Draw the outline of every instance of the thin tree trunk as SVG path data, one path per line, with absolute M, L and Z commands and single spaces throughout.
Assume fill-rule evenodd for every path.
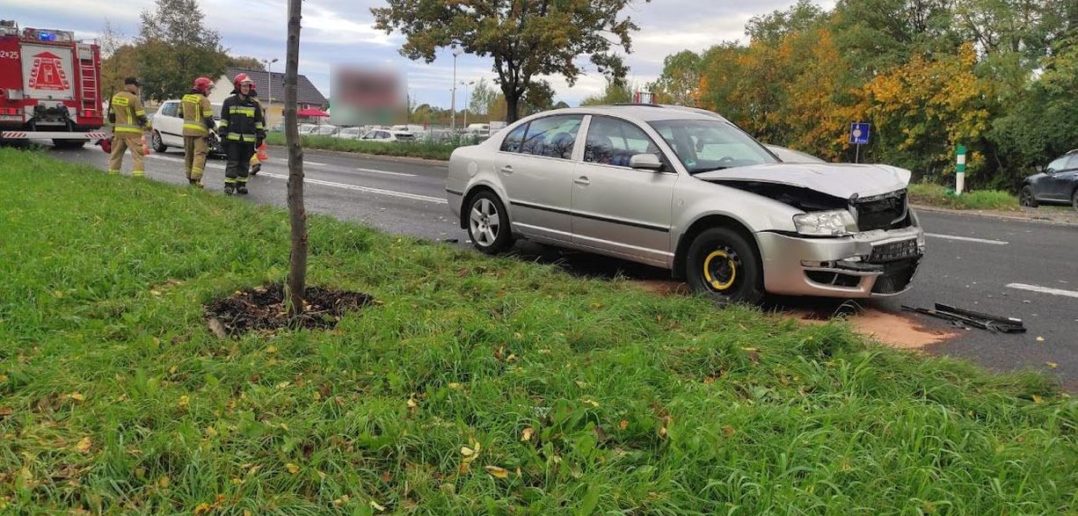
M 505 94 L 506 105 L 507 109 L 506 114 L 506 123 L 511 124 L 519 119 L 519 103 L 520 95 L 514 96 L 503 91 Z
M 285 132 L 288 151 L 289 178 L 287 185 L 287 198 L 290 216 L 291 230 L 291 243 L 290 266 L 287 288 L 289 314 L 293 316 L 303 313 L 308 251 L 308 239 L 304 201 L 304 192 L 303 151 L 297 125 L 297 84 L 302 0 L 288 0 L 288 32 L 285 81 Z

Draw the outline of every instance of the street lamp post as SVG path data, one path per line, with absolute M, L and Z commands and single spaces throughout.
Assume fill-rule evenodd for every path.
M 453 86 L 451 96 L 451 133 L 456 136 L 455 114 L 455 97 L 457 81 L 456 76 L 456 63 L 457 57 L 463 52 L 456 44 L 452 45 L 453 65 Z
M 463 126 L 466 130 L 468 126 L 467 116 L 468 116 L 470 98 L 468 94 L 468 87 L 474 84 L 474 80 L 472 81 L 460 81 L 460 84 L 464 86 L 465 92 L 465 105 Z
M 279 60 L 275 58 L 271 60 L 261 60 L 266 65 L 267 75 L 267 95 L 266 102 L 267 106 L 265 115 L 267 126 L 272 126 L 269 123 L 269 108 L 272 103 L 272 78 L 271 65 Z

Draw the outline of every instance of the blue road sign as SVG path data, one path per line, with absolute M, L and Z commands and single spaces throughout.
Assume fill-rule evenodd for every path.
M 869 143 L 870 131 L 870 123 L 851 123 L 849 142 L 852 144 L 856 144 L 860 145 Z

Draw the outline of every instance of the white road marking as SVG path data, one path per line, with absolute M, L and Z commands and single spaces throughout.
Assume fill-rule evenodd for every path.
M 1012 283 L 1005 286 L 1009 288 L 1047 294 L 1067 297 L 1078 298 L 1078 291 L 1073 291 L 1018 283 Z
M 307 178 L 303 181 L 306 183 L 332 187 L 361 192 L 388 196 L 439 204 L 448 204 L 447 200 L 442 198 L 389 190 L 333 182 Z M 287 180 L 289 176 L 285 175 L 263 172 L 258 175 L 278 179 Z
M 178 163 L 185 164 L 184 159 L 175 157 L 167 156 L 163 156 L 159 154 L 154 154 L 152 153 L 146 156 L 147 158 Z M 225 165 L 217 163 L 207 162 L 206 164 L 206 168 L 212 168 L 221 170 L 225 170 Z
M 994 245 L 1008 245 L 1010 242 L 996 240 L 982 239 L 978 238 L 957 236 L 931 233 L 925 233 L 926 236 L 930 237 L 953 240 L 973 242 Z
M 380 174 L 399 176 L 406 177 L 415 177 L 415 174 L 402 173 L 382 170 L 363 168 L 356 168 L 355 170 L 360 172 L 364 172 Z
M 304 160 L 304 164 L 316 166 L 328 166 L 328 164 L 319 162 L 311 161 Z

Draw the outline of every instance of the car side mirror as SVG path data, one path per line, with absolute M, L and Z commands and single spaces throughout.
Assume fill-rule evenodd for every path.
M 629 166 L 634 169 L 652 170 L 657 171 L 662 169 L 663 165 L 658 156 L 654 154 L 646 153 L 633 155 L 630 159 Z

